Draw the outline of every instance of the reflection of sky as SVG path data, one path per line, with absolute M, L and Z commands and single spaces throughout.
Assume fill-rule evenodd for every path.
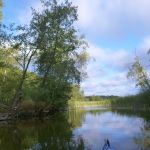
M 86 114 L 85 120 L 82 125 L 81 127 L 75 129 L 74 131 L 74 135 L 77 136 L 81 135 L 84 140 L 90 145 L 92 145 L 92 149 L 96 150 L 101 149 L 104 144 L 104 139 L 108 138 L 110 141 L 112 146 L 117 150 L 132 150 L 137 149 L 137 145 L 134 142 L 134 138 L 142 135 L 141 131 L 141 127 L 143 127 L 144 121 L 142 118 L 134 117 L 121 116 L 111 112 L 105 112 L 97 115 L 93 115 L 89 113 Z

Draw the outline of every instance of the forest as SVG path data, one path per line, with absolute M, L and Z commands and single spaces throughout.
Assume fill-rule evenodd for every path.
M 59 3 L 55 0 L 51 1 L 46 1 L 42 2 L 43 8 L 41 13 L 32 8 L 32 18 L 29 25 L 18 25 L 12 24 L 8 26 L 1 23 L 0 26 L 0 99 L 1 111 L 8 112 L 7 118 L 12 118 L 16 116 L 22 109 L 27 111 L 27 109 L 33 112 L 37 115 L 39 115 L 43 112 L 51 113 L 60 109 L 64 109 L 67 105 L 67 101 L 72 95 L 72 89 L 75 88 L 79 89 L 80 83 L 86 75 L 86 73 L 84 69 L 86 65 L 89 58 L 88 54 L 86 51 L 87 44 L 84 39 L 84 35 L 83 37 L 74 26 L 74 23 L 78 20 L 77 12 L 77 8 L 67 1 L 63 3 Z M 2 14 L 1 17 L 2 20 Z

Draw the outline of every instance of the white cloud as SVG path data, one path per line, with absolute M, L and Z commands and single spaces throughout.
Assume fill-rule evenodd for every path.
M 150 35 L 146 36 L 143 40 L 142 45 L 141 43 L 139 47 L 141 51 L 144 51 L 142 52 L 146 54 L 150 48 Z
M 150 12 L 150 1 L 148 0 L 135 0 L 123 0 L 77 0 L 75 1 L 73 0 L 76 5 L 78 5 L 79 9 L 78 8 L 79 16 L 79 26 L 80 26 L 84 29 L 90 29 L 91 34 L 95 33 L 96 34 L 102 35 L 108 37 L 122 37 L 122 36 L 135 34 L 136 35 L 146 35 L 148 30 L 149 32 L 150 30 L 150 20 L 149 16 Z
M 120 95 L 122 96 L 127 95 L 131 95 L 137 93 L 139 89 L 135 87 L 135 83 L 127 78 L 128 67 L 129 68 L 130 67 L 134 60 L 135 54 L 135 52 L 131 52 L 127 50 L 123 49 L 113 50 L 105 48 L 101 48 L 93 44 L 89 43 L 89 47 L 88 51 L 91 57 L 94 58 L 94 62 L 93 59 L 89 64 L 87 68 L 88 78 L 81 84 L 81 88 L 85 91 L 85 95 L 94 95 L 92 94 L 99 95 Z M 148 73 L 149 75 L 150 73 L 149 64 L 150 64 L 149 60 L 149 55 L 147 55 L 147 51 L 150 47 L 150 36 L 146 36 L 148 37 L 145 37 L 141 43 L 142 44 L 138 44 L 138 48 L 136 51 L 136 55 L 140 56 L 141 61 Z
M 92 94 L 99 95 L 118 95 L 122 96 L 127 95 L 131 95 L 137 93 L 138 89 L 136 88 L 135 87 L 135 83 L 127 78 L 127 73 L 130 66 L 133 63 L 135 55 L 127 50 L 123 49 L 114 50 L 102 48 L 98 47 L 93 44 L 89 43 L 89 47 L 88 51 L 91 57 L 94 58 L 94 62 L 93 60 L 89 63 L 87 68 L 88 78 L 84 81 L 82 82 L 81 87 L 83 91 L 84 89 L 85 95 L 94 95 Z
M 72 0 L 74 4 L 78 6 L 79 22 L 79 27 L 84 30 L 88 30 L 89 33 L 93 35 L 104 36 L 104 37 L 121 38 L 122 36 L 129 35 L 129 36 L 133 34 L 142 36 L 140 35 L 146 36 L 149 31 L 150 33 L 150 20 L 149 16 L 150 10 L 150 1 L 148 0 L 135 0 L 122 0 Z M 25 6 L 23 10 L 19 11 L 18 16 L 18 20 L 22 23 L 29 23 L 29 22 L 31 18 L 31 7 L 41 10 L 42 9 L 41 5 L 40 0 L 30 0 L 30 4 L 29 1 L 27 6 Z
M 136 88 L 134 83 L 127 79 L 126 75 L 127 73 L 125 72 L 121 72 L 123 73 L 118 73 L 113 75 L 106 78 L 103 76 L 97 76 L 94 80 L 90 79 L 90 78 L 81 84 L 81 87 L 84 91 L 86 96 L 87 95 L 118 95 L 122 96 L 135 94 L 136 93 L 138 92 L 138 89 Z
M 117 50 L 113 50 L 105 48 L 101 48 L 97 46 L 94 46 L 94 44 L 90 44 L 89 42 L 90 47 L 89 45 L 88 53 L 89 53 L 91 57 L 95 59 L 95 63 L 103 64 L 104 65 L 111 68 L 112 70 L 112 68 L 117 69 L 115 68 L 120 69 L 126 69 L 131 62 L 132 62 L 133 58 L 133 54 L 126 50 L 122 49 Z

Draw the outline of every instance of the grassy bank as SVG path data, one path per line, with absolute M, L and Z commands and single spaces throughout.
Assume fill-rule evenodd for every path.
M 83 100 L 85 101 L 69 101 L 68 107 L 69 106 L 70 108 L 74 108 L 87 107 L 91 107 L 100 106 L 104 106 L 107 107 L 105 106 L 109 107 L 110 105 L 111 100 L 107 100 L 93 101 Z
M 91 98 L 85 98 L 84 100 L 80 101 L 79 100 L 69 101 L 69 103 L 68 104 L 70 108 L 88 107 L 93 107 L 97 106 L 111 108 L 126 108 L 130 109 L 145 110 L 150 110 L 150 91 L 146 91 L 148 92 L 141 93 L 137 95 L 133 96 L 120 97 L 106 98 L 96 97 L 96 101 L 95 99 L 90 97 Z M 92 102 L 91 100 L 92 98 Z

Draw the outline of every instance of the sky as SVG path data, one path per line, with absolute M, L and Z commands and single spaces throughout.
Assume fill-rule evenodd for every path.
M 137 93 L 139 89 L 135 87 L 135 83 L 131 80 L 127 79 L 127 73 L 129 68 L 134 61 L 135 55 L 140 57 L 145 68 L 145 69 L 149 71 L 149 59 L 147 55 L 147 52 L 150 47 L 150 16 L 149 18 L 150 10 L 150 0 L 91 0 L 71 0 L 74 5 L 78 6 L 78 16 L 79 20 L 76 24 L 77 28 L 79 28 L 80 33 L 85 35 L 85 38 L 89 46 L 87 50 L 90 56 L 90 61 L 89 61 L 86 69 L 88 76 L 81 84 L 81 90 L 83 90 L 86 95 L 114 95 L 123 96 L 135 94 Z M 7 24 L 11 23 L 24 24 L 28 24 L 31 18 L 31 7 L 36 9 L 41 10 L 40 0 L 4 0 L 3 17 L 4 15 L 3 23 Z

